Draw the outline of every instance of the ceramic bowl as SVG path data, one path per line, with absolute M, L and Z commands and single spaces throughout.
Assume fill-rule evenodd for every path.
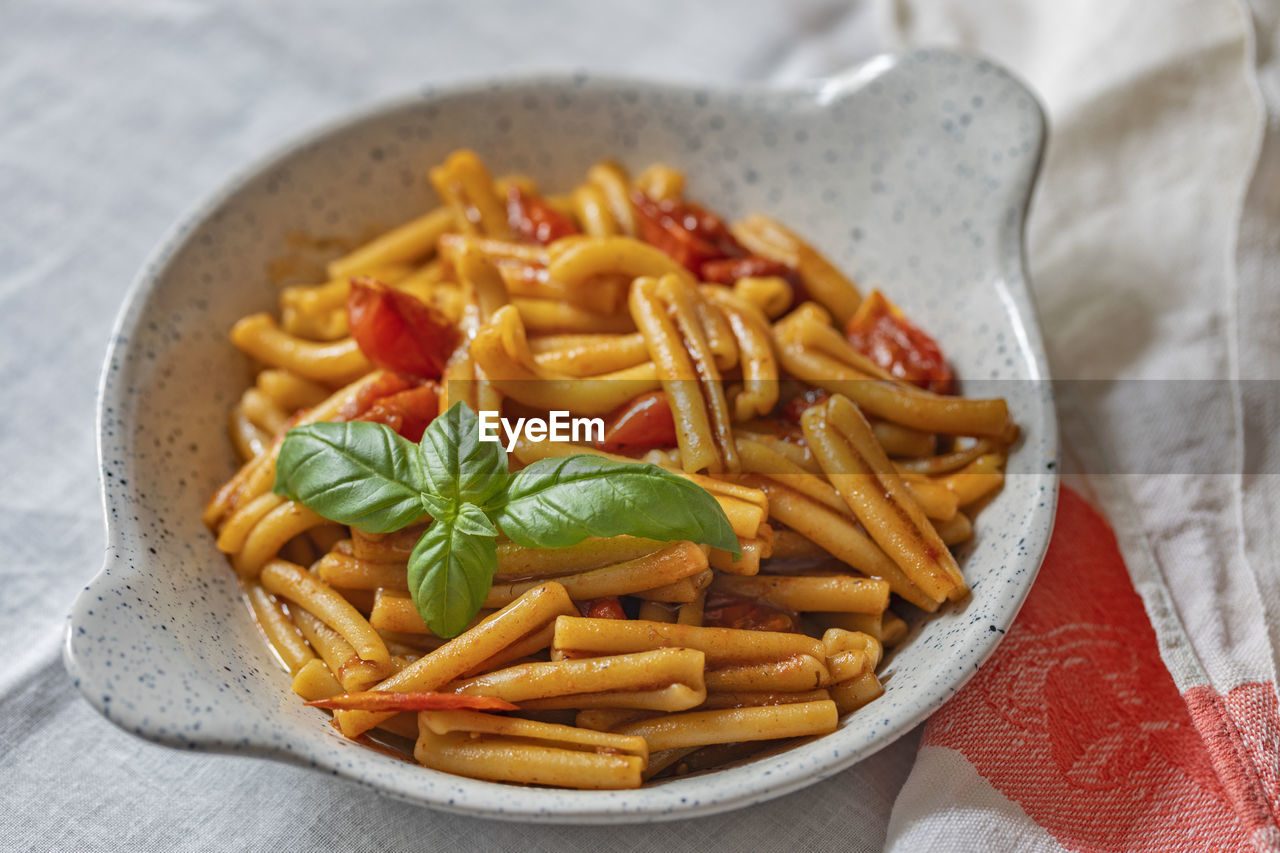
M 576 75 L 518 79 L 424 92 L 333 125 L 259 164 L 184 220 L 143 269 L 118 320 L 100 386 L 99 449 L 107 534 L 106 564 L 77 598 L 69 618 L 65 662 L 89 703 L 124 730 L 173 747 L 278 759 L 309 766 L 433 808 L 499 818 L 569 822 L 622 822 L 672 819 L 747 806 L 808 785 L 864 758 L 922 722 L 971 676 L 998 644 L 1033 582 L 1050 536 L 1057 486 L 1055 417 L 1023 260 L 1023 225 L 1046 130 L 1037 101 L 1018 81 L 992 63 L 960 55 L 926 52 L 881 58 L 805 89 L 716 90 Z M 411 217 L 431 204 L 424 171 L 453 148 L 475 148 L 497 172 L 526 171 L 547 187 L 569 187 L 598 159 L 610 157 L 636 168 L 661 159 L 687 171 L 690 196 L 731 217 L 762 209 L 806 236 L 867 288 L 880 287 L 937 337 L 971 393 L 1007 396 L 1024 436 L 1009 460 L 1006 487 L 979 516 L 976 536 L 960 555 L 973 598 L 919 623 L 888 663 L 886 695 L 846 720 L 838 731 L 781 754 L 639 790 L 586 792 L 501 785 L 434 772 L 341 738 L 322 714 L 299 703 L 242 604 L 234 574 L 199 519 L 204 502 L 235 468 L 225 414 L 249 381 L 249 364 L 227 341 L 228 328 L 245 313 L 272 309 L 277 295 L 267 272 L 287 266 L 301 234 L 357 236 Z

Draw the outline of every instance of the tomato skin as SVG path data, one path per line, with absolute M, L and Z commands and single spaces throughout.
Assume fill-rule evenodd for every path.
M 655 201 L 637 189 L 631 195 L 642 239 L 658 248 L 705 281 L 732 286 L 739 278 L 751 276 L 779 276 L 788 281 L 794 293 L 793 304 L 798 304 L 808 299 L 803 283 L 796 270 L 778 261 L 748 253 L 719 216 L 695 204 L 671 200 Z
M 375 399 L 371 406 L 355 419 L 385 424 L 406 439 L 416 443 L 420 441 L 425 430 L 438 414 L 439 400 L 436 383 L 430 382 L 423 385 Z
M 786 278 L 790 280 L 794 273 L 792 269 L 784 264 L 756 255 L 746 257 L 718 259 L 704 262 L 700 269 L 700 276 L 705 281 L 728 285 L 732 285 L 740 278 L 774 276 Z
M 435 308 L 407 293 L 394 290 L 371 278 L 354 278 L 352 282 L 347 304 L 350 330 L 363 353 L 375 364 L 385 369 L 425 379 L 438 379 L 458 340 L 458 331 Z
M 741 258 L 725 258 L 708 261 L 701 264 L 699 271 L 700 278 L 705 281 L 731 286 L 735 284 L 738 279 L 748 277 L 779 277 L 784 279 L 792 289 L 792 306 L 799 305 L 810 298 L 802 280 L 797 271 L 783 263 L 757 255 L 749 255 Z
M 507 213 L 510 227 L 525 240 L 547 245 L 563 237 L 579 234 L 579 230 L 572 222 L 544 200 L 535 196 L 526 194 L 516 185 L 509 187 L 507 202 Z
M 907 319 L 904 314 L 878 291 L 874 291 L 849 321 L 845 336 L 855 348 L 891 374 L 935 393 L 946 394 L 952 391 L 954 374 L 934 339 Z
M 633 190 L 631 197 L 642 239 L 658 248 L 695 274 L 701 274 L 702 266 L 709 261 L 746 256 L 746 252 L 719 217 L 698 205 L 671 200 L 655 201 L 638 190 Z
M 378 399 L 396 394 L 414 387 L 416 381 L 396 373 L 387 372 L 361 387 L 358 394 L 348 401 L 344 405 L 335 415 L 333 420 L 338 422 L 354 420 L 369 410 Z
M 798 425 L 804 412 L 811 407 L 825 403 L 830 398 L 831 394 L 824 390 L 816 388 L 810 388 L 790 400 L 783 408 L 780 414 L 782 419 L 787 422 Z
M 607 421 L 603 440 L 597 443 L 599 448 L 608 452 L 624 452 L 676 446 L 675 420 L 664 392 L 654 391 L 636 398 L 612 413 Z
M 626 619 L 627 617 L 618 596 L 609 596 L 581 602 L 577 605 L 580 613 L 586 618 L 615 619 Z
M 796 628 L 794 619 L 788 612 L 763 603 L 735 596 L 718 595 L 708 598 L 704 609 L 703 624 L 709 627 L 715 627 L 782 632 L 793 632 Z

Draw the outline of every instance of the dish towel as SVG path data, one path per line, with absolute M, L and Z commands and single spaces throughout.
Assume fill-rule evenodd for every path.
M 1155 633 L 1130 579 L 1113 533 L 1100 514 L 1069 487 L 1062 488 L 1055 530 L 1042 570 L 1020 614 L 992 659 L 927 725 L 916 765 L 896 802 L 889 834 L 891 846 L 900 850 L 1010 849 L 1033 850 L 1246 850 L 1273 841 L 1278 791 L 1276 775 L 1258 771 L 1275 765 L 1277 707 L 1272 685 L 1243 684 L 1224 700 L 1207 687 L 1194 687 L 1182 695 L 1161 659 Z
M 1044 99 L 1053 127 L 1028 233 L 1031 269 L 1057 387 L 1068 477 L 1096 506 L 1065 487 L 1047 560 L 1023 610 L 991 661 L 926 726 L 919 757 L 892 813 L 887 843 L 892 850 L 1280 850 L 1280 716 L 1275 671 L 1280 565 L 1274 532 L 1280 515 L 1277 313 L 1278 158 L 1266 97 L 1280 94 L 1275 65 L 1275 9 L 1227 3 L 1080 2 L 1010 6 L 997 0 L 949 4 L 901 0 L 884 5 L 885 19 L 899 45 L 944 44 L 981 50 L 1023 74 Z

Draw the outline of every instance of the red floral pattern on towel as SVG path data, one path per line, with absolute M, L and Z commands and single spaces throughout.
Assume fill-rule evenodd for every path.
M 1272 685 L 1246 685 L 1223 698 L 1204 687 L 1180 695 L 1159 654 L 1155 634 L 1127 572 L 1110 527 L 1083 499 L 1065 487 L 1061 494 L 1055 531 L 1039 578 L 1005 642 L 971 682 L 928 722 L 924 743 L 959 750 L 987 780 L 1068 848 L 1083 850 L 1250 850 L 1261 833 L 1274 831 L 1276 792 L 1274 761 L 1277 712 Z M 1271 775 L 1259 774 L 1253 766 L 1271 766 Z

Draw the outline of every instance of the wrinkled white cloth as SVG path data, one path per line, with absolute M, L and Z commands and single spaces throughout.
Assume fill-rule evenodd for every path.
M 822 785 L 757 808 L 682 823 L 629 828 L 525 826 L 458 817 L 400 803 L 345 782 L 274 762 L 175 752 L 131 737 L 104 721 L 82 701 L 63 672 L 59 651 L 63 619 L 74 595 L 101 565 L 103 541 L 94 449 L 95 388 L 113 317 L 146 255 L 180 215 L 238 170 L 314 126 L 375 101 L 451 80 L 552 69 L 576 69 L 726 84 L 807 79 L 849 66 L 877 50 L 869 9 L 818 2 L 710 6 L 672 2 L 631 4 L 391 2 L 387 3 L 124 0 L 103 3 L 32 1 L 0 4 L 0 379 L 7 409 L 0 432 L 0 540 L 6 557 L 0 568 L 0 779 L 0 849 L 475 850 L 586 851 L 768 848 L 878 850 L 894 797 L 914 758 L 912 737 Z
M 1017 70 L 1040 93 L 1051 119 L 1050 141 L 1028 229 L 1030 271 L 1056 381 L 1069 466 L 1086 474 L 1071 481 L 1101 506 L 1117 533 L 1132 580 L 1153 623 L 1162 657 L 1201 730 L 1235 727 L 1244 733 L 1235 748 L 1214 754 L 1220 776 L 1244 773 L 1269 810 L 1250 840 L 1262 850 L 1280 845 L 1277 814 L 1276 641 L 1280 633 L 1280 555 L 1274 533 L 1280 517 L 1280 343 L 1280 288 L 1275 277 L 1280 254 L 1280 146 L 1274 136 L 1280 96 L 1276 7 L 1229 2 L 1149 3 L 1109 0 L 1032 4 L 895 0 L 888 15 L 898 44 L 938 44 L 978 50 Z M 1059 849 L 1057 841 L 950 749 L 925 748 L 895 808 L 888 841 L 894 850 Z M 1206 696 L 1221 697 L 1222 717 L 1198 713 Z M 973 776 L 964 787 L 941 789 L 930 780 Z
M 800 81 L 837 72 L 884 48 L 922 44 L 964 45 L 1007 63 L 1041 92 L 1054 128 L 1029 233 L 1031 267 L 1054 371 L 1075 378 L 1276 378 L 1276 289 L 1266 281 L 1277 250 L 1279 146 L 1263 138 L 1267 99 L 1276 107 L 1275 11 L 1218 0 L 1184 4 L 1124 2 L 825 2 L 628 4 L 387 2 L 381 3 L 14 0 L 0 12 L 0 382 L 8 408 L 0 434 L 0 543 L 8 557 L 0 566 L 0 777 L 0 846 L 22 849 L 526 849 L 533 850 L 880 849 L 886 837 L 900 849 L 1031 848 L 1052 842 L 976 785 L 928 784 L 964 771 L 922 761 L 895 810 L 895 799 L 915 760 L 917 734 L 825 783 L 749 810 L 674 824 L 618 828 L 524 826 L 463 818 L 400 804 L 352 785 L 272 762 L 179 753 L 132 738 L 99 718 L 71 688 L 58 659 L 63 617 L 74 593 L 99 567 L 103 543 L 93 444 L 95 383 L 112 319 L 143 258 L 175 219 L 239 168 L 310 127 L 383 97 L 461 78 L 567 68 L 719 83 Z M 1137 504 L 1125 520 L 1126 557 L 1163 638 L 1190 638 L 1163 650 L 1180 686 L 1274 679 L 1277 626 L 1276 478 L 1234 475 L 1229 465 L 1219 477 L 1125 477 Z M 1207 399 L 1203 427 L 1258 469 L 1276 471 L 1274 404 L 1210 382 L 1205 393 L 1225 393 L 1227 413 Z M 1146 420 L 1111 392 L 1081 402 L 1081 452 L 1124 457 L 1148 436 Z M 993 808 L 1009 828 L 988 839 L 963 834 L 964 819 Z

